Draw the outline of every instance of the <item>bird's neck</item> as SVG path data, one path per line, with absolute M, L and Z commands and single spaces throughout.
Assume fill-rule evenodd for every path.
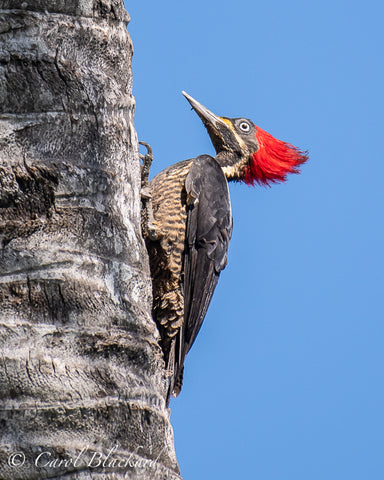
M 239 153 L 231 151 L 222 151 L 217 154 L 215 158 L 221 167 L 225 176 L 228 181 L 237 181 L 242 180 L 245 166 L 249 163 L 249 156 L 243 156 Z

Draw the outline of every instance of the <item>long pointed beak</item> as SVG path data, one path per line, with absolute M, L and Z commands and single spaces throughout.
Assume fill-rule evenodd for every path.
M 181 92 L 187 100 L 206 126 L 207 126 L 207 123 L 217 128 L 218 128 L 218 125 L 225 125 L 222 119 L 216 115 L 199 102 L 189 95 L 184 91 Z
M 206 128 L 214 146 L 217 152 L 224 150 L 230 150 L 233 145 L 237 144 L 237 141 L 228 120 L 226 121 L 222 118 L 216 115 L 199 102 L 185 92 L 184 90 L 182 93 L 200 118 Z

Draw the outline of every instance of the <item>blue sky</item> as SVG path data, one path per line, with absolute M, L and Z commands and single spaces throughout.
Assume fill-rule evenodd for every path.
M 137 132 L 141 140 L 149 142 L 154 150 L 153 174 L 175 162 L 214 151 L 202 124 L 179 92 L 185 90 L 220 116 L 246 116 L 275 136 L 309 151 L 310 160 L 299 176 L 292 176 L 286 184 L 267 188 L 231 185 L 234 227 L 227 269 L 223 272 L 202 329 L 188 357 L 183 392 L 171 405 L 177 455 L 184 480 L 250 478 L 266 480 L 382 480 L 384 476 L 384 409 L 383 354 L 384 240 L 383 213 L 384 200 L 383 109 L 383 3 L 369 0 L 365 2 L 330 0 L 315 3 L 300 1 L 236 2 L 221 1 L 169 2 L 125 2 L 132 19 L 129 27 L 135 50 L 133 66 Z

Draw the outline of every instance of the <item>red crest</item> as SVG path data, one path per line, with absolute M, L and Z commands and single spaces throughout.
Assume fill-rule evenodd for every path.
M 308 160 L 308 156 L 307 152 L 300 151 L 297 147 L 282 141 L 275 138 L 267 132 L 256 126 L 256 135 L 259 145 L 259 150 L 253 154 L 251 162 L 245 167 L 243 181 L 250 185 L 258 184 L 270 186 L 271 183 L 284 182 L 286 181 L 287 174 L 291 173 L 296 174 L 300 173 L 299 166 Z

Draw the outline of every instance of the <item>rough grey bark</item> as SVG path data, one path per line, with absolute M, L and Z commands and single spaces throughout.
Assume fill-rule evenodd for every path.
M 131 65 L 132 45 L 125 26 L 129 19 L 121 0 L 0 0 L 0 366 L 0 479 L 81 478 L 180 479 L 173 444 L 173 435 L 164 401 L 165 394 L 162 376 L 163 360 L 157 340 L 157 330 L 151 318 L 151 291 L 147 256 L 140 232 L 140 174 L 137 139 L 133 124 L 134 101 L 131 91 Z

